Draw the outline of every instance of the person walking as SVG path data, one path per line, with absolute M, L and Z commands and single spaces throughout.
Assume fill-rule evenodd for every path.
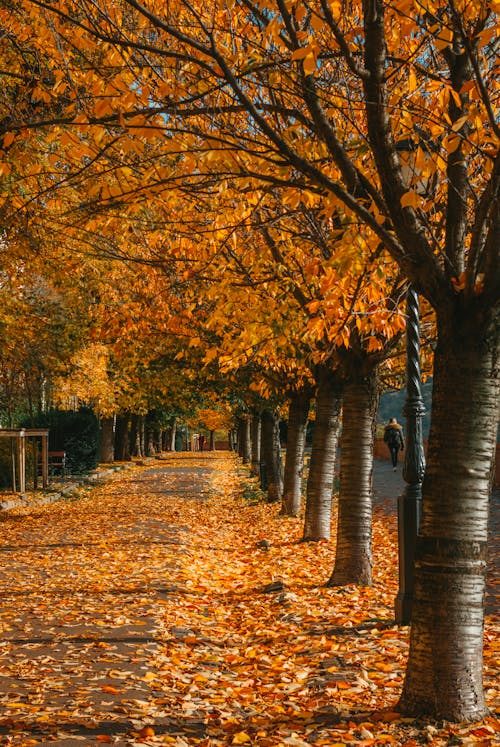
M 388 446 L 391 456 L 393 471 L 396 471 L 398 460 L 398 452 L 404 450 L 404 442 L 402 426 L 398 423 L 396 418 L 391 418 L 389 422 L 385 427 L 384 432 L 384 441 Z
M 202 453 L 204 449 L 205 440 L 205 437 L 203 433 L 202 432 L 199 436 L 198 443 L 199 441 L 199 449 Z

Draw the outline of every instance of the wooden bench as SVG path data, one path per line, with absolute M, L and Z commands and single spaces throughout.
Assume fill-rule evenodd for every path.
M 49 475 L 53 475 L 58 474 L 62 476 L 66 475 L 65 474 L 66 460 L 66 451 L 48 451 L 48 467 Z M 39 457 L 39 468 L 41 471 L 41 457 Z

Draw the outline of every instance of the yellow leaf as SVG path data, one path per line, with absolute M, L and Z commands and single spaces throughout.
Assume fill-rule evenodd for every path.
M 417 87 L 417 78 L 415 73 L 413 69 L 411 69 L 409 73 L 408 80 L 408 92 L 411 93 L 415 91 Z
M 214 359 L 218 356 L 219 352 L 218 348 L 211 348 L 206 352 L 204 360 L 207 363 Z
M 100 688 L 103 692 L 116 694 L 121 692 L 121 690 L 114 687 L 110 685 L 102 685 Z
M 454 122 L 452 126 L 452 130 L 457 133 L 462 127 L 468 119 L 468 115 L 464 115 Z
M 414 190 L 410 190 L 403 195 L 400 200 L 401 207 L 411 207 L 415 208 L 418 207 L 420 199 L 418 195 Z
M 114 741 L 112 737 L 108 735 L 100 734 L 96 736 L 96 741 L 102 743 L 111 743 Z
M 305 75 L 311 75 L 315 73 L 316 69 L 316 58 L 313 53 L 309 53 L 303 60 L 303 69 Z
M 12 144 L 15 139 L 15 134 L 11 132 L 7 132 L 4 136 L 3 143 L 3 148 L 7 148 Z
M 250 742 L 251 740 L 250 736 L 245 732 L 239 732 L 233 736 L 232 743 L 233 744 L 244 744 Z
M 310 52 L 310 51 L 309 47 L 302 47 L 300 48 L 295 50 L 292 54 L 291 59 L 294 60 L 304 59 Z
M 459 292 L 465 289 L 466 285 L 466 278 L 467 276 L 465 271 L 461 273 L 461 274 L 458 278 L 454 277 L 450 279 L 453 285 L 456 292 Z

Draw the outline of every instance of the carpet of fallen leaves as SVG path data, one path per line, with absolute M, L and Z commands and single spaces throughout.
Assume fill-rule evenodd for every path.
M 1 515 L 0 616 L 0 744 L 22 746 L 43 744 L 60 745 L 225 745 L 363 747 L 374 745 L 478 745 L 482 747 L 500 744 L 499 617 L 487 617 L 485 635 L 485 686 L 492 715 L 480 724 L 454 724 L 402 717 L 393 710 L 401 687 L 408 647 L 408 628 L 393 625 L 393 607 L 397 587 L 396 518 L 377 508 L 374 526 L 374 587 L 328 589 L 324 586 L 333 565 L 335 542 L 300 543 L 302 520 L 279 518 L 278 507 L 261 503 L 247 471 L 233 454 L 173 455 L 147 466 L 135 467 L 90 490 L 83 489 L 70 500 L 15 509 Z

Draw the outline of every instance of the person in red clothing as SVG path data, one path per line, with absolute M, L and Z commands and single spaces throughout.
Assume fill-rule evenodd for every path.
M 385 427 L 384 432 L 384 441 L 388 446 L 391 456 L 393 470 L 396 471 L 398 460 L 398 452 L 404 450 L 404 442 L 402 426 L 398 423 L 396 418 L 391 418 L 389 422 Z

